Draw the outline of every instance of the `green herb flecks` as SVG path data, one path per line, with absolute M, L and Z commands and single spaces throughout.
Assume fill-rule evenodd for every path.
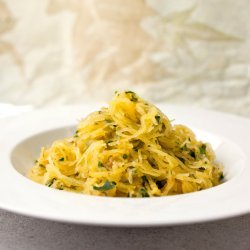
M 224 177 L 223 173 L 221 173 L 219 178 L 220 180 L 224 179 Z
M 135 94 L 135 92 L 131 91 L 125 91 L 126 94 Z
M 188 149 L 186 144 L 185 144 L 179 149 L 182 151 L 187 151 Z
M 132 95 L 130 100 L 133 102 L 137 102 L 138 101 L 138 97 L 137 99 L 134 95 Z
M 202 146 L 198 149 L 200 150 L 200 154 L 206 154 L 206 144 L 202 144 Z
M 96 190 L 101 191 L 105 191 L 113 189 L 116 185 L 116 184 L 115 182 L 111 182 L 107 180 L 106 181 L 103 186 L 97 187 L 99 186 L 93 186 L 93 189 Z
M 60 161 L 64 161 L 66 159 L 63 157 L 58 160 Z
M 104 167 L 103 163 L 100 161 L 98 163 L 98 167 Z
M 161 117 L 158 115 L 156 115 L 155 118 L 158 124 L 160 123 Z
M 46 186 L 51 187 L 56 180 L 56 178 L 54 178 L 50 180 L 46 183 Z
M 148 197 L 149 197 L 149 195 L 146 190 L 145 188 L 141 188 L 140 191 L 141 195 L 143 198 Z
M 143 187 L 147 182 L 148 184 L 148 180 L 146 176 L 145 175 L 141 177 L 142 179 L 142 183 Z
M 113 121 L 110 119 L 106 119 L 104 120 L 108 123 L 112 123 Z
M 200 167 L 199 170 L 202 171 L 206 170 L 204 167 Z
M 134 146 L 133 145 L 133 150 L 137 152 L 138 152 L 139 149 L 143 147 L 144 143 L 142 141 L 138 140 L 138 142 L 137 140 Z
M 74 137 L 78 137 L 78 132 L 80 131 L 76 130 L 75 133 Z
M 123 159 L 127 159 L 128 157 L 128 155 L 127 154 L 123 154 Z
M 129 94 L 130 94 L 130 100 L 133 102 L 137 102 L 138 100 L 137 96 L 136 95 L 133 91 L 127 91 L 124 93 Z

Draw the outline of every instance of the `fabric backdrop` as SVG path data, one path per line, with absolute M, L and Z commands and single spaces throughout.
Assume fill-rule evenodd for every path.
M 0 102 L 9 102 L 15 104 L 31 104 L 37 106 L 69 104 L 108 100 L 116 89 L 130 89 L 153 101 L 166 101 L 170 103 L 211 108 L 250 116 L 250 0 L 211 0 L 207 1 L 197 0 L 62 0 L 0 0 Z

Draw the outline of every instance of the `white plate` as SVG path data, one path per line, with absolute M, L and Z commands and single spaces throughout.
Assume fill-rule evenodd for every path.
M 91 106 L 69 106 L 35 111 L 12 118 L 0 120 L 0 174 L 1 178 L 0 185 L 0 208 L 30 216 L 52 220 L 72 223 L 115 226 L 154 226 L 183 224 L 208 221 L 236 216 L 250 212 L 250 198 L 250 120 L 226 114 L 189 107 L 180 107 L 165 105 L 160 105 L 161 110 L 177 123 L 185 124 L 192 128 L 200 139 L 210 142 L 215 150 L 217 157 L 225 166 L 225 182 L 218 186 L 202 191 L 187 194 L 163 197 L 149 198 L 116 198 L 89 196 L 52 189 L 33 182 L 25 177 L 25 173 L 32 165 L 40 150 L 40 146 L 47 145 L 56 139 L 62 138 L 70 134 L 79 120 L 90 112 L 98 109 L 99 105 Z

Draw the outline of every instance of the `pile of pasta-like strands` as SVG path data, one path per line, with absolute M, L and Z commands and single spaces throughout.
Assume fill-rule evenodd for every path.
M 214 153 L 210 145 L 196 140 L 194 133 L 188 128 L 182 125 L 172 125 L 168 118 L 156 107 L 146 102 L 133 92 L 128 91 L 115 94 L 108 107 L 103 108 L 99 111 L 92 113 L 80 122 L 74 136 L 56 141 L 48 148 L 42 148 L 40 156 L 28 176 L 36 182 L 58 189 L 94 195 L 128 197 L 140 197 L 161 196 L 186 193 L 209 188 L 219 184 L 223 176 L 222 167 L 215 163 Z

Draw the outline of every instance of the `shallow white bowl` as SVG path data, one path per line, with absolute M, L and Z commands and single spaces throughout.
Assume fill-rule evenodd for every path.
M 41 218 L 72 223 L 117 226 L 154 226 L 183 224 L 208 221 L 230 217 L 250 212 L 250 132 L 250 120 L 222 113 L 188 107 L 181 107 L 165 105 L 159 105 L 162 111 L 171 119 L 175 119 L 175 123 L 185 124 L 194 130 L 198 138 L 211 143 L 216 153 L 218 161 L 222 162 L 225 167 L 225 180 L 223 184 L 206 190 L 187 194 L 163 197 L 147 198 L 115 198 L 90 196 L 52 189 L 38 184 L 26 178 L 26 174 L 39 154 L 41 146 L 48 145 L 53 141 L 73 134 L 77 121 L 101 106 L 96 105 L 87 106 L 68 106 L 34 111 L 17 117 L 0 120 L 0 175 L 2 179 L 0 183 L 0 208 L 26 215 Z

